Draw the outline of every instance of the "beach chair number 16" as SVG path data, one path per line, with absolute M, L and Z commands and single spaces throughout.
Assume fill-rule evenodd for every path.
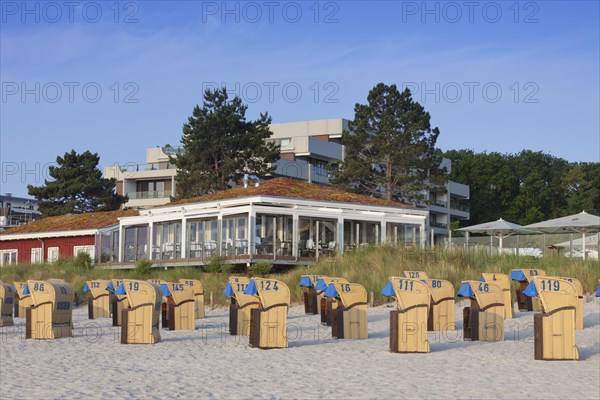
M 350 286 L 350 284 L 342 284 L 341 287 L 341 291 L 344 292 L 349 292 L 351 291 Z

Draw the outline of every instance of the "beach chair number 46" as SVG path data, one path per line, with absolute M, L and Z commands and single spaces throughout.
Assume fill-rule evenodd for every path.
M 272 290 L 277 291 L 278 289 L 278 287 L 277 282 L 273 282 L 273 286 L 271 281 L 261 281 L 261 290 L 267 290 L 265 291 Z
M 542 285 L 542 290 L 545 291 L 559 291 L 560 289 L 560 281 L 554 280 L 543 280 L 541 281 Z
M 480 283 L 478 289 L 481 292 L 489 292 L 489 285 L 487 284 Z

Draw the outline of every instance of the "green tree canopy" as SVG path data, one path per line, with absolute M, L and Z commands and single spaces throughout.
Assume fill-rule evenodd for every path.
M 452 169 L 450 179 L 470 186 L 470 220 L 463 222 L 463 225 L 479 224 L 501 218 L 524 225 L 580 212 L 584 210 L 597 215 L 600 211 L 600 163 L 570 163 L 563 159 L 540 152 L 524 150 L 517 154 L 484 153 L 476 153 L 471 150 L 450 150 L 444 156 L 452 160 Z
M 435 146 L 440 132 L 438 128 L 432 128 L 430 122 L 430 114 L 417 102 L 413 100 L 409 89 L 400 92 L 395 85 L 389 86 L 379 82 L 368 94 L 368 104 L 356 104 L 354 120 L 349 123 L 349 132 L 343 132 L 342 142 L 346 147 L 346 158 L 334 172 L 333 182 L 343 189 L 387 199 L 416 203 L 424 200 L 423 191 L 437 188 L 445 182 L 445 172 L 440 169 L 441 153 Z
M 45 185 L 39 187 L 28 185 L 28 193 L 37 198 L 39 209 L 44 216 L 53 216 L 71 213 L 79 213 L 115 210 L 127 201 L 127 197 L 116 194 L 115 189 L 116 183 L 114 178 L 108 179 L 102 178 L 102 173 L 98 167 L 99 159 L 98 154 L 89 151 L 79 154 L 73 151 L 65 153 L 63 157 L 57 156 L 56 161 L 58 165 L 49 167 L 49 175 L 54 179 L 50 181 L 45 180 Z
M 184 125 L 182 138 L 183 152 L 170 159 L 177 166 L 177 198 L 189 198 L 225 189 L 240 181 L 245 173 L 261 176 L 270 175 L 274 170 L 273 164 L 279 157 L 279 146 L 268 140 L 273 133 L 268 129 L 272 119 L 267 112 L 254 121 L 247 121 L 245 116 L 247 108 L 237 96 L 229 101 L 226 88 L 211 91 L 209 88 L 204 94 L 203 107 L 195 106 L 192 115 Z

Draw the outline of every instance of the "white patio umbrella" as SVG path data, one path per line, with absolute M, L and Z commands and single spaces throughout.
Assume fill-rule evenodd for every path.
M 600 217 L 587 213 L 584 211 L 581 213 L 540 222 L 525 226 L 524 228 L 532 229 L 546 233 L 582 233 L 582 242 L 583 258 L 586 259 L 586 233 L 600 232 Z
M 584 243 L 582 238 L 581 238 L 570 241 L 567 241 L 556 244 L 553 245 L 556 247 L 560 247 L 564 248 L 572 246 L 576 246 L 579 247 L 583 245 Z M 598 243 L 599 239 L 598 234 L 597 234 L 590 236 L 586 236 L 585 245 L 587 247 L 591 247 L 598 246 Z
M 509 236 L 520 233 L 537 233 L 533 230 L 527 229 L 517 224 L 506 221 L 501 218 L 499 220 L 495 221 L 471 226 L 458 229 L 460 231 L 475 233 L 484 233 L 499 239 L 500 252 L 502 252 L 503 246 L 503 239 Z

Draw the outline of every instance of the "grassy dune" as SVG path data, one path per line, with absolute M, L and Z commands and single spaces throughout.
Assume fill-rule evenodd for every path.
M 376 305 L 383 302 L 380 291 L 389 276 L 398 275 L 405 270 L 425 270 L 430 277 L 449 280 L 457 289 L 462 280 L 472 279 L 479 280 L 482 272 L 495 272 L 509 274 L 511 269 L 520 268 L 536 268 L 545 270 L 547 275 L 577 278 L 581 281 L 586 292 L 594 292 L 600 278 L 600 262 L 596 260 L 569 259 L 562 257 L 547 257 L 540 259 L 513 256 L 491 257 L 484 253 L 441 249 L 434 251 L 416 249 L 381 246 L 348 253 L 336 258 L 326 259 L 311 267 L 283 267 L 268 276 L 285 282 L 291 290 L 292 302 L 302 302 L 302 290 L 298 285 L 301 275 L 314 274 L 347 278 L 349 281 L 362 284 L 368 292 L 374 292 Z M 199 268 L 152 269 L 147 275 L 135 270 L 128 271 L 89 269 L 72 261 L 62 260 L 58 263 L 38 265 L 14 265 L 0 268 L 0 279 L 5 282 L 22 281 L 28 279 L 62 278 L 71 283 L 81 299 L 83 295 L 82 290 L 87 279 L 99 279 L 120 278 L 143 279 L 158 278 L 175 282 L 181 278 L 198 278 L 204 283 L 207 303 L 211 292 L 216 305 L 226 305 L 226 300 L 222 293 L 226 283 L 228 274 L 204 272 Z

